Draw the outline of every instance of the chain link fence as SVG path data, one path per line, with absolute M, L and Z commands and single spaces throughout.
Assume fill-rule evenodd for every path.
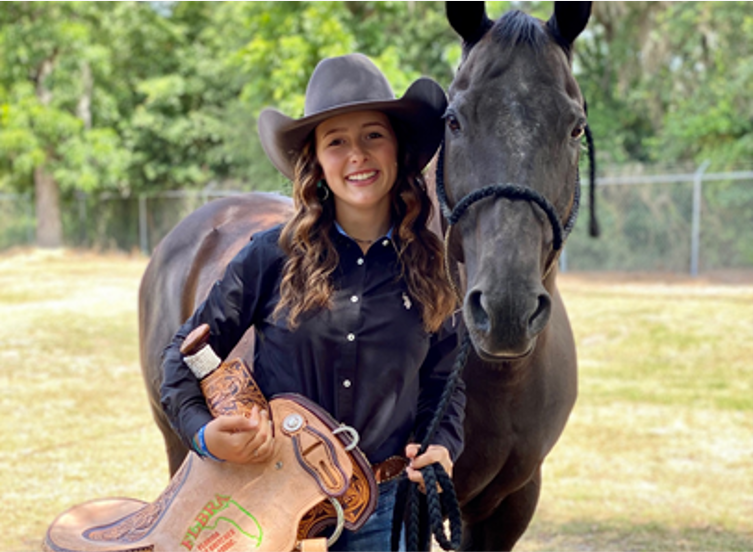
M 567 244 L 563 266 L 564 270 L 585 271 L 652 271 L 685 272 L 694 275 L 704 271 L 753 268 L 753 243 L 750 238 L 753 227 L 753 171 L 705 173 L 706 163 L 693 171 L 658 174 L 633 174 L 611 175 L 597 179 L 596 206 L 602 235 L 596 240 L 587 236 L 587 193 L 581 211 L 581 218 Z
M 753 171 L 709 173 L 701 166 L 673 172 L 612 170 L 597 180 L 597 210 L 602 236 L 596 240 L 587 236 L 588 195 L 584 189 L 580 219 L 568 242 L 561 262 L 563 271 L 663 271 L 696 274 L 706 271 L 753 268 Z M 112 194 L 78 195 L 66 199 L 63 208 L 64 239 L 66 246 L 108 250 L 140 251 L 149 254 L 160 240 L 184 217 L 203 204 L 215 198 L 240 193 L 231 191 L 205 190 L 164 192 L 123 198 Z M 35 220 L 31 195 L 0 194 L 0 250 L 19 245 L 33 245 Z
M 36 221 L 34 213 L 33 199 L 30 194 L 0 194 L 0 251 L 19 245 L 31 244 L 34 242 Z

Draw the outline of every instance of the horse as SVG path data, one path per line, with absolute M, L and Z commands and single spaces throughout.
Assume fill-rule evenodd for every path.
M 436 189 L 444 189 L 445 219 L 456 216 L 446 247 L 455 261 L 462 262 L 465 286 L 462 313 L 474 347 L 463 374 L 466 385 L 466 447 L 454 469 L 454 481 L 463 516 L 462 550 L 511 550 L 532 519 L 541 492 L 541 465 L 561 435 L 577 397 L 576 349 L 569 320 L 556 282 L 558 253 L 577 213 L 579 193 L 578 164 L 582 137 L 587 132 L 585 102 L 571 71 L 572 43 L 585 27 L 590 16 L 590 2 L 556 2 L 553 16 L 546 23 L 514 10 L 493 21 L 487 17 L 483 3 L 447 3 L 448 21 L 463 40 L 462 60 L 450 87 L 442 165 Z
M 556 280 L 556 259 L 563 236 L 557 219 L 572 219 L 577 210 L 579 139 L 585 125 L 585 104 L 571 72 L 571 45 L 590 17 L 590 3 L 557 3 L 553 17 L 545 23 L 513 10 L 494 22 L 487 17 L 483 3 L 447 3 L 448 21 L 463 40 L 463 58 L 450 88 L 445 137 L 433 200 L 442 199 L 445 226 L 463 199 L 491 184 L 512 183 L 538 197 L 490 194 L 467 207 L 447 235 L 447 253 L 463 283 L 462 314 L 473 345 L 463 372 L 467 392 L 466 445 L 454 468 L 454 480 L 463 518 L 463 550 L 510 550 L 521 537 L 534 514 L 541 486 L 541 464 L 562 433 L 577 396 L 577 372 L 574 339 Z M 254 233 L 286 221 L 293 211 L 290 199 L 280 195 L 252 193 L 209 202 L 179 223 L 158 245 L 143 276 L 139 292 L 139 329 L 141 364 L 154 418 L 164 437 L 171 475 L 178 470 L 188 451 L 171 428 L 160 404 L 161 353 L 180 326 L 207 295 L 229 261 Z M 253 333 L 249 330 L 229 356 L 253 362 Z

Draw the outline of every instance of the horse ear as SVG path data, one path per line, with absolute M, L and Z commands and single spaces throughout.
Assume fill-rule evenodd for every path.
M 591 14 L 591 10 L 592 2 L 577 2 L 559 1 L 555 3 L 554 14 L 549 20 L 548 25 L 570 46 L 586 26 Z
M 446 4 L 446 14 L 449 22 L 453 29 L 461 36 L 465 43 L 472 44 L 478 41 L 486 32 L 491 27 L 492 23 L 487 16 L 485 10 L 485 2 L 448 1 Z

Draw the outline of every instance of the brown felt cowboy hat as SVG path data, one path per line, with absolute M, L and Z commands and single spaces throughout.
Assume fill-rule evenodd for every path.
M 264 109 L 259 117 L 258 128 L 262 145 L 268 157 L 279 171 L 289 179 L 293 179 L 296 158 L 311 133 L 319 123 L 331 117 L 354 111 L 373 110 L 383 112 L 395 123 L 398 140 L 403 144 L 409 144 L 414 154 L 409 162 L 415 169 L 422 170 L 436 152 L 443 134 L 443 115 L 447 105 L 446 97 L 441 87 L 432 79 L 420 78 L 413 82 L 402 97 L 397 100 L 388 81 L 370 59 L 361 54 L 350 54 L 343 56 L 324 59 L 316 67 L 311 77 L 306 91 L 304 115 L 301 119 L 293 119 L 272 108 Z

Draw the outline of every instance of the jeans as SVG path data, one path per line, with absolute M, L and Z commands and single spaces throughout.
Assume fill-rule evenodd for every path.
M 399 478 L 397 478 L 379 485 L 379 494 L 377 507 L 372 515 L 358 532 L 344 530 L 339 538 L 329 550 L 333 551 L 370 552 L 382 551 L 387 552 L 391 551 L 391 540 L 392 520 Z M 403 536 L 401 535 L 400 550 L 406 550 Z

